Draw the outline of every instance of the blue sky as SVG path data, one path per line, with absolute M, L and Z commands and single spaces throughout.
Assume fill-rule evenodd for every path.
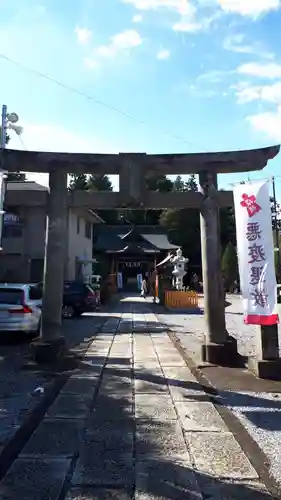
M 79 0 L 0 0 L 0 102 L 8 104 L 8 110 L 17 112 L 24 129 L 21 142 L 17 136 L 13 137 L 10 146 L 19 149 L 91 152 L 117 152 L 134 151 L 152 153 L 190 152 L 243 149 L 281 143 L 281 0 Z M 251 175 L 252 179 L 281 175 L 281 154 L 264 172 Z M 226 187 L 248 176 L 221 176 L 221 187 Z M 41 73 L 66 85 L 61 86 L 35 73 Z M 277 181 L 277 192 L 281 198 L 281 177 Z M 73 92 L 66 87 L 77 89 L 80 93 Z

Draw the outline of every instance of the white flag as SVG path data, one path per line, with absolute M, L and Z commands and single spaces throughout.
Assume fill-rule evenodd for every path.
M 236 225 L 237 247 L 241 290 L 242 294 L 244 315 L 244 320 L 246 324 L 267 325 L 277 324 L 279 320 L 277 312 L 277 294 L 272 227 L 270 199 L 268 182 L 255 182 L 237 185 L 234 189 L 234 198 Z

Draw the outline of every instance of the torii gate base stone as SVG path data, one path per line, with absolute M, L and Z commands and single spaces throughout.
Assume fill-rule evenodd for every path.
M 159 155 L 151 155 L 132 153 L 121 153 L 117 155 L 78 154 L 17 151 L 6 149 L 4 155 L 5 170 L 12 172 L 20 171 L 49 173 L 48 221 L 46 235 L 46 245 L 44 275 L 44 293 L 42 311 L 41 339 L 33 344 L 34 357 L 39 362 L 54 362 L 64 354 L 65 340 L 62 335 L 61 318 L 66 237 L 66 220 L 67 206 L 77 206 L 95 209 L 115 208 L 150 209 L 175 208 L 199 208 L 200 214 L 202 261 L 206 327 L 205 340 L 201 352 L 202 361 L 223 366 L 236 366 L 240 364 L 236 340 L 227 334 L 225 320 L 225 312 L 221 268 L 221 252 L 219 232 L 219 208 L 233 205 L 232 191 L 217 191 L 217 174 L 246 172 L 263 169 L 269 160 L 275 157 L 279 151 L 279 146 L 246 151 L 214 153 Z M 249 368 L 259 376 L 270 378 L 281 378 L 281 361 L 279 357 L 278 336 L 277 327 L 262 327 L 260 349 L 255 359 L 249 361 Z M 67 193 L 67 176 L 69 172 L 74 173 L 119 174 L 120 193 L 77 192 Z M 199 174 L 200 192 L 177 192 L 163 193 L 147 191 L 144 179 L 150 174 L 176 175 Z

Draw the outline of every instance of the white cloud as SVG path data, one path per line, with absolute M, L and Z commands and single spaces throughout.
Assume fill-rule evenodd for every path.
M 77 37 L 78 42 L 81 44 L 85 45 L 89 43 L 92 37 L 92 33 L 89 29 L 77 26 L 76 27 L 74 31 Z
M 196 15 L 196 9 L 190 4 L 190 9 L 188 13 L 182 16 L 179 22 L 175 23 L 173 26 L 173 31 L 183 32 L 196 33 L 196 32 L 208 30 L 215 20 L 222 16 L 219 11 L 214 12 L 211 16 L 198 19 Z
M 223 10 L 230 13 L 235 13 L 239 14 L 243 16 L 249 16 L 255 18 L 263 14 L 265 14 L 273 10 L 278 10 L 281 6 L 280 0 L 217 0 Z
M 173 10 L 177 12 L 181 15 L 185 15 L 189 13 L 192 6 L 188 0 L 121 0 L 125 3 L 133 5 L 136 9 L 141 10 L 153 10 L 164 9 L 162 8 Z
M 269 112 L 261 113 L 254 115 L 248 117 L 247 120 L 255 130 L 261 133 L 265 133 L 268 137 L 272 139 L 272 140 L 281 141 L 281 105 L 273 112 Z
M 203 81 L 214 84 L 219 83 L 220 83 L 231 73 L 230 71 L 222 70 L 212 70 L 205 73 L 203 73 L 196 79 L 199 81 Z
M 281 65 L 276 63 L 270 63 L 262 64 L 251 62 L 252 63 L 247 63 L 240 66 L 237 70 L 238 73 L 243 74 L 249 75 L 262 78 L 273 79 L 281 77 Z
M 243 44 L 244 38 L 245 40 L 245 35 L 243 34 L 235 34 L 237 35 L 232 35 L 225 38 L 223 42 L 223 48 L 226 50 L 239 53 L 243 53 L 250 54 L 255 53 L 255 50 L 252 45 Z
M 170 51 L 166 49 L 164 49 L 160 50 L 157 54 L 157 59 L 162 60 L 167 60 L 170 56 Z
M 248 103 L 257 100 L 261 100 L 266 101 L 272 103 L 281 103 L 281 82 L 278 82 L 272 85 L 256 86 L 250 86 L 242 83 L 242 84 L 236 86 L 236 95 L 238 99 L 238 103 L 241 104 Z
M 179 21 L 181 22 L 175 23 L 173 27 L 174 31 L 194 33 L 202 30 L 202 26 L 201 23 L 197 22 L 191 23 L 192 22 L 187 22 L 183 20 Z
M 135 48 L 141 45 L 143 41 L 139 33 L 135 30 L 127 30 L 111 37 L 111 42 L 107 45 L 98 46 L 94 51 L 98 56 L 103 57 L 112 57 L 117 55 L 118 53 Z
M 143 20 L 143 16 L 140 14 L 136 14 L 135 16 L 134 14 L 133 21 L 134 23 L 138 23 L 142 21 Z
M 268 59 L 274 59 L 274 53 L 266 52 L 258 43 L 250 44 L 245 43 L 245 34 L 237 34 L 235 35 L 231 35 L 225 38 L 223 42 L 223 47 L 225 50 L 237 53 L 254 54 L 263 58 Z
M 180 20 L 173 25 L 173 31 L 194 33 L 203 30 L 208 29 L 211 24 L 221 14 L 218 10 L 211 16 L 198 20 L 196 17 L 197 9 L 198 5 L 195 5 L 188 0 L 120 0 L 124 3 L 133 5 L 137 9 L 141 11 L 149 10 L 156 11 L 162 9 L 170 10 L 180 15 Z

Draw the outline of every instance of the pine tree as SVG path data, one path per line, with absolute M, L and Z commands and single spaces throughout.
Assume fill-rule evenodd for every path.
M 173 184 L 173 190 L 176 191 L 185 191 L 185 184 L 181 176 L 179 175 L 178 175 L 175 180 Z
M 198 186 L 196 180 L 195 174 L 191 174 L 188 179 L 189 180 L 185 182 L 185 190 L 192 191 L 198 191 Z

